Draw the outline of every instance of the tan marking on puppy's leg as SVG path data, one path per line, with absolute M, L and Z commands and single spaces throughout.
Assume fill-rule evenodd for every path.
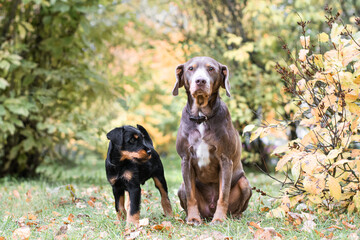
M 128 213 L 130 210 L 130 199 L 129 192 L 127 191 L 125 191 L 125 208 L 127 211 Z
M 129 214 L 129 210 L 128 212 L 126 222 L 127 222 L 126 225 L 127 227 L 131 227 L 129 226 L 133 225 L 137 227 L 139 226 L 139 224 L 140 212 L 138 212 L 132 215 Z
M 122 178 L 123 178 L 128 181 L 130 181 L 131 180 L 133 176 L 133 172 L 132 172 L 128 170 L 124 171 L 124 172 L 122 176 Z
M 110 178 L 109 181 L 111 185 L 114 185 L 116 183 L 117 177 L 112 177 L 114 178 Z
M 119 213 L 118 211 L 117 216 L 118 220 L 125 220 L 127 212 L 126 211 L 124 205 L 124 196 L 120 196 L 119 201 Z
M 168 199 L 168 195 L 162 185 L 158 178 L 154 177 L 153 179 L 156 186 L 159 190 L 161 195 L 161 204 L 163 209 L 166 216 L 172 216 L 172 210 L 169 198 Z

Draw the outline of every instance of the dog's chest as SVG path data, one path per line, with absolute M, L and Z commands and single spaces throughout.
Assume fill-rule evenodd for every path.
M 205 141 L 203 138 L 204 136 L 205 131 L 205 127 L 204 123 L 200 123 L 197 128 L 200 134 L 200 139 L 199 137 L 198 144 L 196 150 L 196 155 L 198 159 L 198 165 L 200 168 L 203 167 L 207 166 L 210 162 L 209 146 Z

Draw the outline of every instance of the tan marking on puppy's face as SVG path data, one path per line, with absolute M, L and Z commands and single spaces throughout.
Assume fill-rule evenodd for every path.
M 135 139 L 138 139 L 139 137 L 136 133 L 134 136 Z
M 121 151 L 121 153 L 122 157 L 121 157 L 120 161 L 127 160 L 136 160 L 136 159 L 144 161 L 148 160 L 152 157 L 151 156 L 147 154 L 145 150 L 142 149 L 137 152 Z
M 131 180 L 133 176 L 133 172 L 132 172 L 128 170 L 124 171 L 124 172 L 122 176 L 122 178 L 123 178 L 128 181 L 130 181 Z

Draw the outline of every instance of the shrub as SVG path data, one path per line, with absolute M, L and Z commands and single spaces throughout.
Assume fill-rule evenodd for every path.
M 253 139 L 260 135 L 264 136 L 274 129 L 283 130 L 291 123 L 296 123 L 307 130 L 304 137 L 295 139 L 284 146 L 277 147 L 272 153 L 280 157 L 276 167 L 276 171 L 283 171 L 286 176 L 283 192 L 282 205 L 272 213 L 287 212 L 291 208 L 302 202 L 314 207 L 320 211 L 334 209 L 351 212 L 355 210 L 360 210 L 360 150 L 356 149 L 360 140 L 359 132 L 360 114 L 359 99 L 360 77 L 360 32 L 353 32 L 355 27 L 342 24 L 338 14 L 332 16 L 331 9 L 327 9 L 327 23 L 330 28 L 330 36 L 325 32 L 318 34 L 318 47 L 313 46 L 311 38 L 305 34 L 307 22 L 302 21 L 298 23 L 302 28 L 303 34 L 300 38 L 302 49 L 298 52 L 298 56 L 294 57 L 285 43 L 283 48 L 287 51 L 291 64 L 287 66 L 277 65 L 276 69 L 285 84 L 284 91 L 290 94 L 295 111 L 292 119 L 271 125 L 264 124 L 251 134 Z M 324 48 L 328 49 L 325 53 L 321 53 Z M 359 26 L 360 21 L 358 17 L 356 21 Z

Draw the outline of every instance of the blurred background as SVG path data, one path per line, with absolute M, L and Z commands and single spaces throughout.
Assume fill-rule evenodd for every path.
M 2 0 L 0 7 L 0 177 L 8 175 L 28 177 L 46 172 L 47 167 L 60 165 L 73 166 L 88 158 L 102 160 L 106 159 L 107 144 L 106 133 L 113 128 L 126 124 L 132 125 L 141 124 L 148 130 L 163 161 L 170 161 L 178 158 L 174 146 L 182 109 L 186 102 L 186 95 L 182 88 L 178 97 L 172 97 L 176 66 L 195 56 L 209 56 L 228 66 L 230 70 L 231 98 L 227 98 L 223 90 L 220 94 L 229 107 L 235 125 L 241 135 L 245 126 L 251 124 L 259 125 L 264 121 L 270 124 L 277 119 L 290 119 L 295 108 L 283 91 L 283 83 L 274 68 L 276 63 L 286 64 L 289 56 L 283 49 L 284 44 L 294 51 L 293 56 L 299 48 L 299 37 L 303 34 L 297 22 L 310 21 L 306 35 L 317 40 L 317 34 L 327 30 L 324 7 L 328 5 L 342 14 L 344 21 L 355 22 L 354 14 L 360 16 L 360 2 L 351 0 L 244 0 L 240 1 L 230 0 L 129 1 L 75 0 Z M 274 147 L 296 137 L 300 132 L 296 124 L 290 126 L 281 133 L 277 132 L 249 143 L 249 136 L 245 134 L 242 140 L 244 149 L 243 160 L 246 166 L 251 167 L 257 164 L 266 171 L 270 171 L 277 159 L 269 155 Z M 57 174 L 52 167 L 51 174 Z

